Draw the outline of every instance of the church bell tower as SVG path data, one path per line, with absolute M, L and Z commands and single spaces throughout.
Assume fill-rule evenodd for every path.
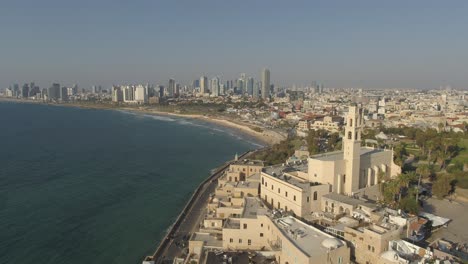
M 361 137 L 363 122 L 363 110 L 361 105 L 351 105 L 349 109 L 346 119 L 345 135 L 343 140 L 344 162 L 345 169 L 345 173 L 342 177 L 341 181 L 343 186 L 343 193 L 347 194 L 351 194 L 359 189 L 360 175 L 360 157 L 361 141 Z

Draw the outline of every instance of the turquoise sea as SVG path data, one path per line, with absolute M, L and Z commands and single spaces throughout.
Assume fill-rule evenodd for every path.
M 144 256 L 152 253 L 168 228 L 173 222 L 198 184 L 209 176 L 210 170 L 233 158 L 235 154 L 259 147 L 254 140 L 238 132 L 208 123 L 181 118 L 163 117 L 109 110 L 99 110 L 32 104 L 0 102 L 0 263 L 38 264 L 43 263 L 140 263 Z

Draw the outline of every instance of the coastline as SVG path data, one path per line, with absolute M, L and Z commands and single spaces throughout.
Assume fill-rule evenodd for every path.
M 245 134 L 255 139 L 266 146 L 271 146 L 285 139 L 285 137 L 274 131 L 263 128 L 260 128 L 264 131 L 260 132 L 254 130 L 246 124 L 240 124 L 232 120 L 217 117 L 194 114 L 183 114 L 159 111 L 155 109 L 150 109 L 127 107 L 124 106 L 112 107 L 102 104 L 95 104 L 63 103 L 51 103 L 39 101 L 18 99 L 10 98 L 0 97 L 0 101 L 23 103 L 29 103 L 49 105 L 56 106 L 75 107 L 89 109 L 116 110 L 155 115 L 193 119 L 207 122 L 226 128 L 235 130 Z

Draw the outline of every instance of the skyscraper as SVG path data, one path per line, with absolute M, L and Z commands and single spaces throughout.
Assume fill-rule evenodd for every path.
M 216 77 L 211 80 L 211 92 L 212 96 L 217 97 L 219 96 L 219 79 L 220 78 Z
M 22 90 L 21 97 L 24 98 L 28 98 L 29 96 L 29 94 L 30 88 L 28 84 L 24 84 L 22 88 Z
M 169 79 L 168 87 L 167 91 L 168 93 L 168 97 L 174 97 L 175 87 L 175 80 L 173 79 Z
M 208 92 L 208 78 L 206 76 L 202 76 L 200 79 L 200 93 L 203 94 L 204 94 Z
M 267 99 L 269 98 L 270 80 L 270 73 L 269 69 L 265 68 L 264 68 L 262 72 L 262 92 L 261 90 L 262 95 L 262 99 L 266 100 Z
M 253 98 L 258 98 L 259 96 L 259 91 L 261 87 L 262 87 L 261 82 L 257 82 L 255 85 L 254 90 L 253 88 L 253 92 L 252 94 Z
M 242 79 L 238 79 L 237 82 L 237 93 L 242 94 L 244 93 L 244 80 Z
M 53 83 L 51 87 L 48 88 L 47 92 L 48 100 L 55 100 L 59 99 L 60 95 L 60 84 L 57 83 Z
M 249 96 L 253 96 L 254 83 L 254 79 L 251 77 L 250 76 L 247 80 L 246 85 L 246 89 Z

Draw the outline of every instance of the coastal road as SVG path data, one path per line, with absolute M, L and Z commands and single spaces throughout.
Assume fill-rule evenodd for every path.
M 184 247 L 179 246 L 181 242 L 185 244 L 183 245 L 188 248 L 188 241 L 191 235 L 194 232 L 198 230 L 206 212 L 207 203 L 211 193 L 214 193 L 217 185 L 217 178 L 224 173 L 225 170 L 222 170 L 215 175 L 213 180 L 205 184 L 202 188 L 199 195 L 195 199 L 195 201 L 188 211 L 184 219 L 172 238 L 170 243 L 167 247 L 161 259 L 162 263 L 173 263 L 173 259 L 182 255 Z

